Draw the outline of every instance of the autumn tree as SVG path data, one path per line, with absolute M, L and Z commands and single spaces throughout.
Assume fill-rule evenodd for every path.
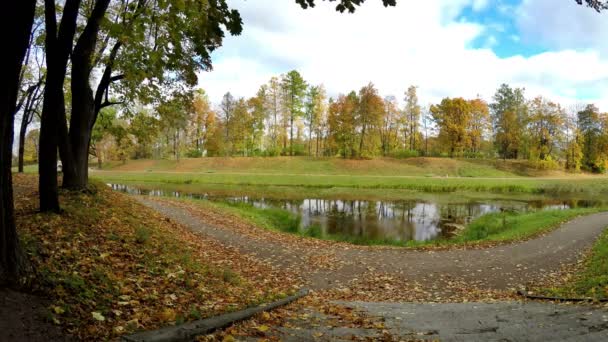
M 470 145 L 469 151 L 474 154 L 478 154 L 480 152 L 484 136 L 488 131 L 490 127 L 489 116 L 489 108 L 486 102 L 479 98 L 477 98 L 469 101 L 471 115 L 468 130 Z
M 471 119 L 471 110 L 469 101 L 462 98 L 444 98 L 440 104 L 431 106 L 430 110 L 434 121 L 437 125 L 439 129 L 439 139 L 444 142 L 450 157 L 462 155 L 470 141 L 467 130 L 470 125 Z
M 43 210 L 57 210 L 59 206 L 56 197 L 56 152 L 58 145 L 64 168 L 64 186 L 70 188 L 81 188 L 86 186 L 88 178 L 88 154 L 92 128 L 101 108 L 115 104 L 110 95 L 110 91 L 122 95 L 121 102 L 137 99 L 143 102 L 154 102 L 165 101 L 164 94 L 172 94 L 176 89 L 196 85 L 196 71 L 210 69 L 210 52 L 220 46 L 225 30 L 236 35 L 241 32 L 241 20 L 238 12 L 229 9 L 225 1 L 182 0 L 158 1 L 139 0 L 134 2 L 99 0 L 83 3 L 79 0 L 70 0 L 57 4 L 51 0 L 45 0 L 47 72 L 47 81 L 41 126 L 41 138 L 44 142 L 40 160 L 41 206 Z M 63 98 L 63 87 L 69 59 L 70 63 L 71 111 L 67 125 L 66 107 Z M 93 81 L 93 71 L 97 67 L 100 77 Z M 56 13 L 58 8 L 62 15 L 58 26 Z
M 420 138 L 419 135 L 419 125 L 421 109 L 418 102 L 417 91 L 417 87 L 413 86 L 410 86 L 405 93 L 405 106 L 404 110 L 405 122 L 405 137 L 404 139 L 405 147 L 411 151 L 417 150 Z
M 261 87 L 255 97 L 250 98 L 247 103 L 249 114 L 249 121 L 246 128 L 247 130 L 246 146 L 247 154 L 250 155 L 259 154 L 263 148 L 263 138 L 265 131 L 265 122 L 267 121 L 268 113 L 266 105 L 266 98 L 267 96 L 265 87 Z
M 378 95 L 378 91 L 372 83 L 370 83 L 359 91 L 359 104 L 357 112 L 359 137 L 359 156 L 364 156 L 369 157 L 377 154 L 377 151 L 380 146 L 379 135 L 379 131 L 382 124 L 382 120 L 384 113 L 384 104 L 382 98 Z
M 39 129 L 31 129 L 26 135 L 24 141 L 24 145 L 23 160 L 29 162 L 38 162 L 39 146 Z
M 268 83 L 266 94 L 266 105 L 269 111 L 269 147 L 272 155 L 278 154 L 278 149 L 280 138 L 281 129 L 280 118 L 282 111 L 281 104 L 282 106 L 282 90 L 280 80 L 276 77 L 272 77 Z
M 315 135 L 316 139 L 315 155 L 319 156 L 319 148 L 320 136 L 319 128 L 322 123 L 326 109 L 326 95 L 324 87 L 321 85 L 316 86 L 310 86 L 306 95 L 305 110 L 305 115 L 308 132 L 308 155 L 313 155 L 313 134 Z
M 195 92 L 192 107 L 192 111 L 189 123 L 189 134 L 193 143 L 194 150 L 198 156 L 203 155 L 203 146 L 216 119 L 216 115 L 212 108 L 208 97 L 206 93 L 203 89 L 200 89 Z
M 541 97 L 537 97 L 529 103 L 530 116 L 529 119 L 530 123 L 528 127 L 532 136 L 531 159 L 543 161 L 558 159 L 556 153 L 563 137 L 563 126 L 565 114 L 560 105 L 549 101 Z
M 358 118 L 359 99 L 356 93 L 353 91 L 346 96 L 341 94 L 336 101 L 330 100 L 328 117 L 329 133 L 331 141 L 335 144 L 338 153 L 345 158 L 357 157 L 357 134 L 356 130 Z
M 400 111 L 399 111 L 397 99 L 393 96 L 388 96 L 384 98 L 384 110 L 383 121 L 380 129 L 381 143 L 382 155 L 387 156 L 397 147 L 399 125 L 398 124 Z

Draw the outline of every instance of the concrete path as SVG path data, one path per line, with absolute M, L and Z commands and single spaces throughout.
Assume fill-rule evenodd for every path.
M 553 341 L 608 341 L 608 311 L 589 307 L 530 302 L 526 303 L 511 302 L 491 303 L 453 303 L 431 304 L 397 303 L 339 302 L 338 304 L 364 311 L 369 316 L 382 317 L 384 322 L 381 327 L 361 328 L 357 327 L 332 326 L 323 323 L 332 321 L 332 317 L 315 312 L 301 312 L 315 317 L 312 321 L 319 324 L 312 324 L 294 320 L 285 327 L 276 327 L 271 336 L 283 341 L 350 341 L 355 336 L 361 339 L 373 340 L 412 341 L 472 342 L 481 341 L 536 341 L 540 342 Z

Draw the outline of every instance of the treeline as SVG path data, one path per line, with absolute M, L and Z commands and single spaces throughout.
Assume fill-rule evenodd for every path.
M 224 95 L 219 106 L 214 109 L 203 89 L 171 100 L 154 109 L 142 107 L 119 120 L 115 111 L 102 113 L 101 130 L 94 136 L 91 153 L 98 157 L 100 163 L 105 159 L 154 158 L 171 158 L 211 156 L 338 156 L 349 158 L 433 156 L 450 157 L 515 159 L 528 160 L 532 166 L 541 169 L 563 168 L 574 171 L 605 172 L 608 165 L 608 115 L 591 104 L 565 108 L 542 97 L 526 98 L 524 89 L 501 85 L 489 103 L 481 99 L 445 98 L 439 103 L 423 107 L 418 98 L 416 87 L 410 86 L 404 93 L 401 106 L 395 96 L 382 97 L 371 83 L 356 91 L 329 99 L 323 85 L 309 85 L 296 70 L 264 83 L 253 98 L 235 98 L 230 92 Z

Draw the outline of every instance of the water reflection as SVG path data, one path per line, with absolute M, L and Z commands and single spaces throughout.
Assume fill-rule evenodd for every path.
M 526 211 L 533 210 L 562 209 L 601 206 L 603 202 L 592 200 L 561 200 L 553 199 L 529 201 L 462 201 L 449 203 L 417 200 L 383 201 L 351 200 L 322 199 L 284 200 L 261 198 L 254 198 L 247 196 L 214 196 L 203 193 L 187 193 L 155 189 L 151 190 L 120 184 L 108 184 L 113 190 L 139 195 L 182 197 L 234 203 L 247 203 L 259 208 L 281 208 L 297 214 L 301 217 L 301 230 L 314 229 L 320 230 L 322 234 L 336 234 L 355 238 L 376 239 L 387 239 L 399 241 L 423 241 L 441 238 L 449 238 L 473 219 L 485 214 L 504 210 Z

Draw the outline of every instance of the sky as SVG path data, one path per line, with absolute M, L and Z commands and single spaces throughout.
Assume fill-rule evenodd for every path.
M 199 86 L 207 91 L 212 102 L 219 103 L 223 94 L 229 91 L 235 96 L 250 97 L 272 77 L 297 69 L 310 84 L 323 84 L 331 97 L 357 90 L 372 81 L 382 96 L 393 95 L 402 100 L 409 85 L 417 85 L 419 99 L 422 105 L 439 102 L 443 97 L 481 97 L 489 101 L 500 84 L 506 83 L 514 87 L 524 87 L 529 98 L 540 95 L 568 106 L 579 103 L 595 103 L 603 112 L 608 110 L 608 12 L 599 14 L 591 9 L 579 6 L 572 0 L 397 0 L 397 7 L 384 8 L 381 0 L 368 0 L 353 14 L 335 12 L 335 3 L 319 1 L 315 8 L 304 10 L 292 0 L 227 0 L 230 6 L 239 10 L 245 24 L 241 36 L 227 36 L 222 47 L 212 54 L 214 70 L 199 74 Z

